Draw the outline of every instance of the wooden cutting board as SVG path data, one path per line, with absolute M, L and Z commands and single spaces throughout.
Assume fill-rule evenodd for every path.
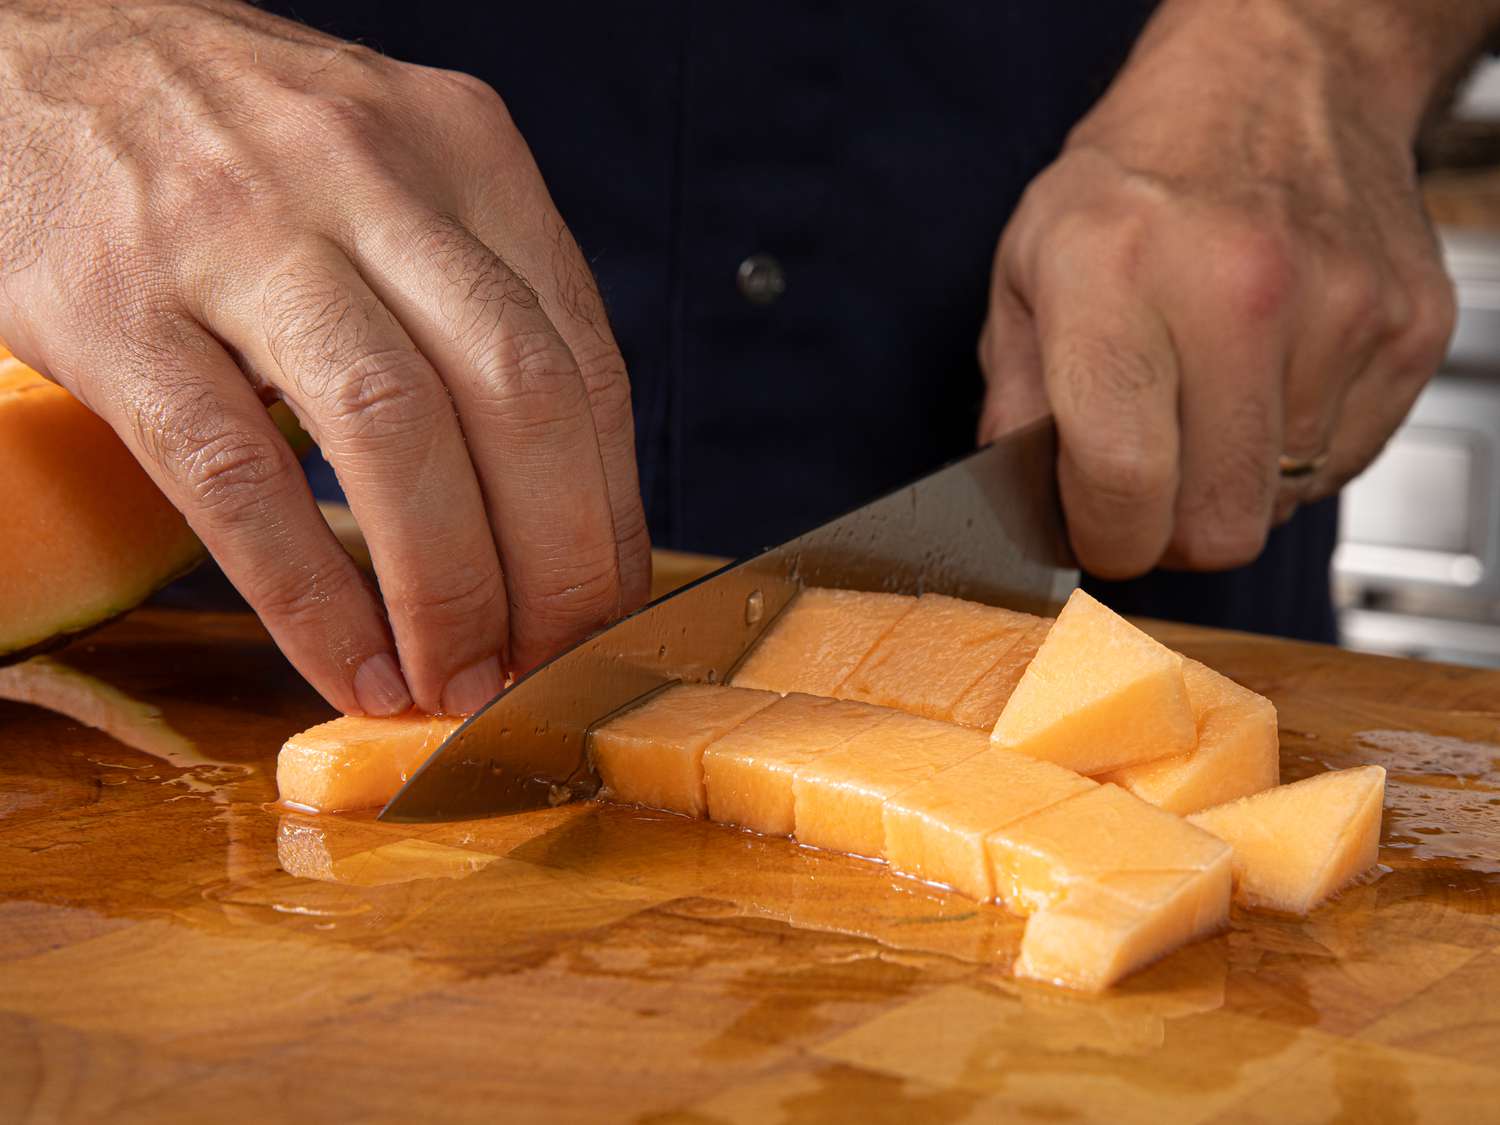
M 1304 920 L 1237 913 L 1229 933 L 1181 951 L 1102 998 L 1079 997 L 1008 977 L 1021 926 L 1002 912 L 890 876 L 879 866 L 666 815 L 588 804 L 491 821 L 417 828 L 283 813 L 274 807 L 274 753 L 285 736 L 328 715 L 248 616 L 144 611 L 74 646 L 45 687 L 64 705 L 143 750 L 36 706 L 0 704 L 0 1121 L 638 1121 L 658 1123 L 885 1121 L 1479 1121 L 1500 1115 L 1500 674 L 1396 661 L 1220 632 L 1160 626 L 1162 639 L 1272 697 L 1282 712 L 1284 777 L 1371 761 L 1391 770 L 1382 859 L 1389 871 Z M 701 560 L 666 559 L 664 576 L 677 580 L 702 568 Z

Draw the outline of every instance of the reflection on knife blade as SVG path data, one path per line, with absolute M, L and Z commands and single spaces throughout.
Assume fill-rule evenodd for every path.
M 1036 612 L 1051 610 L 1075 583 L 1058 500 L 1055 473 L 1055 433 L 1049 419 L 995 442 L 976 453 L 797 538 L 706 576 L 594 635 L 519 680 L 456 730 L 382 811 L 384 821 L 433 821 L 499 815 L 595 793 L 599 783 L 586 755 L 587 730 L 607 716 L 672 682 L 722 682 L 803 584 L 916 594 L 934 592 Z

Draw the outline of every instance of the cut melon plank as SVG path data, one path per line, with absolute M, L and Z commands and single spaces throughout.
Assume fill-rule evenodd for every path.
M 737 687 L 830 697 L 896 622 L 914 607 L 918 599 L 903 595 L 816 588 L 803 589 L 756 644 L 730 682 Z
M 992 736 L 996 746 L 1042 758 L 1089 776 L 1190 751 L 1196 744 L 1196 727 L 1184 680 L 1182 658 L 1079 590 L 1075 590 L 1023 675 L 994 728 Z
M 1190 752 L 1106 773 L 1098 779 L 1120 785 L 1162 809 L 1184 815 L 1274 787 L 1279 781 L 1279 744 L 1276 710 L 1270 701 L 1197 662 L 1184 659 L 1184 675 L 1198 730 L 1197 747 Z
M 707 811 L 701 759 L 707 746 L 780 698 L 774 693 L 718 685 L 684 684 L 667 688 L 597 727 L 589 736 L 590 753 L 602 779 L 605 794 L 615 800 L 703 818 Z
M 896 622 L 836 691 L 837 696 L 900 710 L 934 720 L 948 721 L 961 697 L 1039 620 L 1035 616 L 934 594 L 921 595 L 913 609 Z
M 461 717 L 403 716 L 380 718 L 344 716 L 311 728 L 291 737 L 282 747 L 277 760 L 277 783 L 280 799 L 284 804 L 319 812 L 349 811 L 383 806 L 454 730 L 464 721 Z
M 1182 873 L 1136 873 L 1111 875 L 1073 886 L 1063 900 L 1029 917 L 1015 968 L 1016 976 L 1086 991 L 1099 991 L 1187 942 L 1222 928 L 1228 917 L 1230 884 L 1226 865 Z
M 1377 863 L 1385 780 L 1384 767 L 1369 765 L 1320 774 L 1191 815 L 1188 821 L 1232 845 L 1236 900 L 1244 905 L 1304 914 L 1347 886 Z
M 964 693 L 952 709 L 951 722 L 991 731 L 1029 664 L 1039 649 L 1052 625 L 1052 618 L 1042 618 L 1021 635 L 1010 649 Z
M 894 870 L 930 882 L 948 885 L 981 902 L 996 897 L 984 841 L 993 831 L 1096 786 L 1096 782 L 1048 762 L 992 748 L 987 749 L 891 797 L 884 805 L 885 857 Z
M 895 711 L 883 721 L 837 748 L 798 768 L 793 781 L 795 836 L 803 844 L 873 858 L 885 856 L 883 807 L 887 799 L 988 748 L 984 733 Z
M 200 562 L 204 551 L 182 517 L 158 490 L 108 425 L 67 393 L 15 359 L 0 359 L 0 481 L 6 493 L 0 508 L 0 661 L 9 661 L 62 643 L 70 636 L 127 611 Z
M 708 746 L 703 755 L 703 770 L 709 818 L 720 823 L 735 825 L 768 835 L 790 836 L 795 829 L 793 779 L 798 767 L 838 747 L 884 720 L 890 712 L 867 704 L 824 698 L 798 693 L 781 698 Z
M 1056 904 L 1074 884 L 1116 874 L 1169 873 L 1220 868 L 1226 878 L 1231 866 L 1230 850 L 1221 840 L 1145 802 L 1117 786 L 1105 784 L 1067 799 L 991 833 L 985 841 L 997 897 L 1016 913 L 1025 914 Z

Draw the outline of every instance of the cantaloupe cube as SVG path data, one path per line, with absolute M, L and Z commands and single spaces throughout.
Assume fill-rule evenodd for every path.
M 977 900 L 990 901 L 995 895 L 985 844 L 988 834 L 1026 816 L 1094 787 L 1097 783 L 1054 764 L 991 747 L 888 799 L 884 807 L 885 857 L 895 871 L 928 881 L 948 885 Z
M 1189 751 L 1196 743 L 1196 727 L 1184 680 L 1181 658 L 1081 591 L 1075 590 L 1026 670 L 993 729 L 995 745 L 1049 760 L 1088 776 Z
M 461 717 L 403 716 L 380 718 L 345 716 L 317 725 L 291 737 L 282 747 L 277 760 L 277 783 L 280 800 L 287 805 L 323 812 L 349 811 L 383 806 L 463 721 Z
M 1117 770 L 1099 778 L 1119 785 L 1160 808 L 1183 815 L 1271 788 L 1279 781 L 1279 744 L 1276 710 L 1270 701 L 1197 662 L 1184 659 L 1184 675 L 1198 730 L 1197 748 L 1183 754 Z
M 917 600 L 911 596 L 817 588 L 802 589 L 760 639 L 730 681 L 736 687 L 831 696 L 895 622 L 915 606 Z
M 1020 635 L 1010 649 L 964 693 L 952 710 L 951 721 L 962 725 L 992 730 L 1016 686 L 1050 630 L 1052 619 L 1042 618 Z
M 867 704 L 792 693 L 750 717 L 744 723 L 708 746 L 702 760 L 709 818 L 717 822 L 741 826 L 767 835 L 790 836 L 794 830 L 793 778 L 798 767 L 842 745 L 886 718 L 890 712 Z
M 1231 861 L 1229 849 L 1221 840 L 1113 785 L 1099 785 L 991 833 L 985 840 L 997 896 L 1014 912 L 1025 914 L 1056 904 L 1074 884 L 1120 874 L 1163 873 L 1217 869 L 1227 878 Z
M 1386 770 L 1370 765 L 1325 773 L 1212 808 L 1190 816 L 1189 821 L 1232 845 L 1236 900 L 1244 905 L 1305 914 L 1370 869 L 1377 862 Z
M 1227 919 L 1230 887 L 1227 867 L 1223 866 L 1190 872 L 1120 874 L 1074 885 L 1063 900 L 1029 917 L 1014 972 L 1018 977 L 1043 980 L 1066 987 L 1096 992 L 1183 944 L 1222 927 Z
M 883 806 L 887 799 L 949 767 L 988 748 L 988 741 L 982 732 L 898 712 L 834 750 L 819 756 L 799 768 L 794 776 L 795 834 L 800 843 L 877 859 L 884 856 Z
M 950 720 L 955 705 L 970 687 L 995 664 L 1038 619 L 1031 615 L 934 594 L 920 596 L 915 607 L 896 622 L 837 690 L 836 695 L 943 721 Z
M 681 684 L 659 691 L 641 704 L 615 716 L 591 732 L 589 739 L 590 752 L 603 782 L 605 794 L 615 800 L 701 817 L 707 812 L 701 763 L 705 747 L 780 698 L 775 693 L 704 684 Z

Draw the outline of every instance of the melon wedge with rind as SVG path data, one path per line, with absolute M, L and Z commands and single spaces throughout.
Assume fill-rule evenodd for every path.
M 0 507 L 0 664 L 48 650 L 135 607 L 164 585 L 195 567 L 204 556 L 200 542 L 106 423 L 62 389 L 14 358 L 0 358 L 0 485 L 5 495 Z
M 1370 870 L 1377 863 L 1385 781 L 1385 769 L 1373 764 L 1320 774 L 1190 815 L 1190 823 L 1226 841 L 1232 847 L 1236 900 L 1246 906 L 1304 915 Z

